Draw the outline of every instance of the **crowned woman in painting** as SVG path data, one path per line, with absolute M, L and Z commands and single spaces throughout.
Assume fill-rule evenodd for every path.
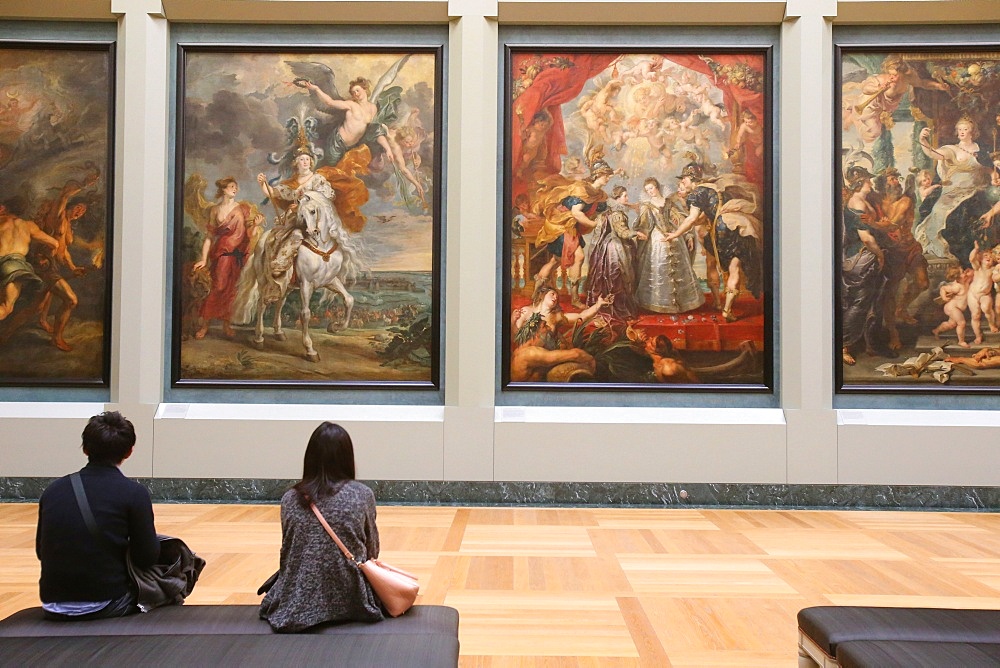
M 688 191 L 681 185 L 673 197 L 667 198 L 662 194 L 660 181 L 653 177 L 649 177 L 644 181 L 643 188 L 647 197 L 640 206 L 638 225 L 638 230 L 648 235 L 648 240 L 639 246 L 636 292 L 636 299 L 643 310 L 659 313 L 677 314 L 693 310 L 704 304 L 705 297 L 692 265 L 693 231 L 684 237 L 668 242 L 667 237 L 686 216 L 687 210 L 683 200 Z

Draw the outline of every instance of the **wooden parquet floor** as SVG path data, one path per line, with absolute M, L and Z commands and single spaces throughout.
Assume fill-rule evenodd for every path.
M 451 605 L 460 611 L 461 667 L 652 666 L 796 666 L 796 611 L 809 605 L 838 604 L 1000 608 L 1000 514 L 984 513 L 691 509 L 382 507 L 378 518 L 384 558 L 420 576 L 422 603 Z M 209 562 L 188 604 L 252 604 L 260 601 L 254 590 L 277 566 L 280 530 L 276 505 L 161 505 L 155 507 L 158 531 L 182 537 Z M 37 509 L 34 504 L 0 504 L 0 617 L 37 604 L 38 563 L 33 548 Z

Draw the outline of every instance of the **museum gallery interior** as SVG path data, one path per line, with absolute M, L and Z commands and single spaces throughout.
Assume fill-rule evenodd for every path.
M 1000 381 L 1000 5 L 992 0 L 744 0 L 726 1 L 288 0 L 6 0 L 0 8 L 0 481 L 0 645 L 18 665 L 101 665 L 113 660 L 270 663 L 294 659 L 306 665 L 616 666 L 1000 665 L 1000 461 L 995 448 Z M 79 443 L 90 416 L 118 410 L 135 425 L 136 445 L 120 470 L 150 490 L 158 533 L 179 537 L 207 563 L 185 603 L 124 619 L 61 624 L 41 620 L 36 532 L 43 489 L 86 464 Z M 382 558 L 417 576 L 421 589 L 413 609 L 386 622 L 325 626 L 316 634 L 275 634 L 258 616 L 261 583 L 279 567 L 281 496 L 301 478 L 305 443 L 324 420 L 351 433 L 359 478 L 375 493 Z

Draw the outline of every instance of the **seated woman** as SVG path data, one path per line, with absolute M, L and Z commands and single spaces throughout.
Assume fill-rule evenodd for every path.
M 324 422 L 313 432 L 305 452 L 302 480 L 284 494 L 281 501 L 282 544 L 280 554 L 280 568 L 277 578 L 261 603 L 260 614 L 276 632 L 299 632 L 322 623 L 355 621 L 370 622 L 383 620 L 383 613 L 379 601 L 356 565 L 348 561 L 309 508 L 314 502 L 347 548 L 361 561 L 379 556 L 379 544 L 374 493 L 367 486 L 355 480 L 355 462 L 352 442 L 348 433 L 338 424 Z

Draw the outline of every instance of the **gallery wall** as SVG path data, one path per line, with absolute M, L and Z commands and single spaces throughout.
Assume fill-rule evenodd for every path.
M 0 388 L 0 477 L 58 476 L 80 464 L 79 434 L 88 416 L 110 407 L 129 415 L 138 428 L 139 446 L 124 468 L 129 475 L 156 478 L 295 478 L 305 441 L 319 420 L 337 420 L 354 435 L 360 477 L 376 480 L 748 483 L 756 484 L 1000 486 L 994 435 L 1000 399 L 987 395 L 835 396 L 833 197 L 834 30 L 862 24 L 885 25 L 886 34 L 899 39 L 912 23 L 917 35 L 957 38 L 966 23 L 987 36 L 983 23 L 1000 22 L 1000 5 L 989 0 L 611 2 L 491 2 L 487 0 L 346 2 L 147 0 L 71 3 L 54 0 L 7 0 L 0 39 L 86 35 L 96 25 L 116 25 L 118 50 L 113 331 L 110 389 Z M 559 35 L 555 24 L 600 41 L 635 30 L 670 35 L 671 26 L 684 26 L 693 35 L 732 30 L 770 31 L 776 36 L 776 122 L 775 391 L 762 397 L 720 393 L 535 392 L 513 398 L 499 389 L 499 289 L 501 156 L 499 131 L 503 35 Z M 386 25 L 386 34 L 412 23 L 446 34 L 446 129 L 443 228 L 443 333 L 441 391 L 418 393 L 353 390 L 176 391 L 169 383 L 170 281 L 173 32 L 233 33 L 243 24 L 309 43 L 351 25 Z

